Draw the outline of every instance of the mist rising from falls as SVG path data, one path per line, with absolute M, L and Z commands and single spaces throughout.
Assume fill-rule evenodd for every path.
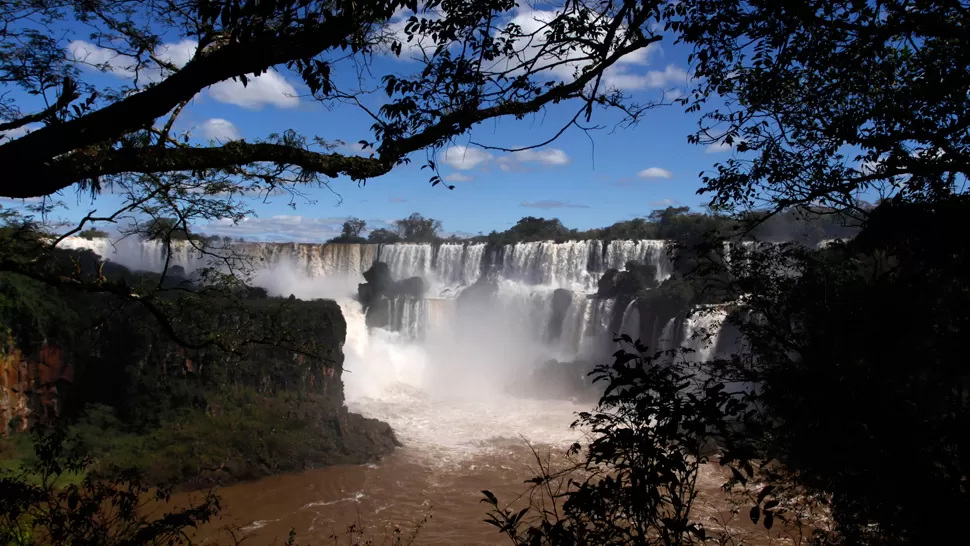
M 462 456 L 521 442 L 521 436 L 538 443 L 567 446 L 582 435 L 568 428 L 576 411 L 589 410 L 589 402 L 547 398 L 528 384 L 530 374 L 552 358 L 561 363 L 577 360 L 590 365 L 609 360 L 615 332 L 637 337 L 642 325 L 652 325 L 664 349 L 683 344 L 695 350 L 698 358 L 709 358 L 714 348 L 692 335 L 700 328 L 719 329 L 724 313 L 689 319 L 681 316 L 658 319 L 632 301 L 595 297 L 596 285 L 608 269 L 621 269 L 632 260 L 655 266 L 658 282 L 672 274 L 664 241 L 590 241 L 521 243 L 501 246 L 463 243 L 374 245 L 356 244 L 233 243 L 205 257 L 188 242 L 174 242 L 170 249 L 158 242 L 127 239 L 113 243 L 103 239 L 67 238 L 62 244 L 66 248 L 88 249 L 132 269 L 160 271 L 166 263 L 192 271 L 215 265 L 228 256 L 243 256 L 253 270 L 252 281 L 274 295 L 334 299 L 340 306 L 347 325 L 342 378 L 348 408 L 390 423 L 403 443 L 437 464 L 450 464 Z M 425 298 L 397 297 L 388 302 L 387 328 L 368 328 L 365 311 L 355 297 L 364 274 L 377 260 L 386 263 L 395 281 L 419 275 L 429 287 Z
M 354 298 L 363 273 L 377 261 L 387 263 L 394 280 L 420 276 L 430 287 L 426 298 L 397 297 L 389 301 L 387 332 L 373 330 L 364 338 L 375 344 L 403 348 L 410 359 L 422 360 L 421 369 L 435 368 L 434 381 L 423 379 L 422 389 L 431 385 L 462 390 L 460 376 L 477 377 L 471 385 L 501 389 L 500 375 L 506 380 L 525 374 L 540 360 L 604 359 L 614 350 L 613 335 L 622 332 L 635 339 L 645 318 L 633 302 L 593 297 L 598 281 L 608 269 L 622 269 L 631 260 L 655 266 L 658 282 L 670 276 L 672 269 L 664 240 L 537 242 L 497 245 L 463 243 L 374 245 L 359 244 L 232 243 L 206 257 L 188 241 L 173 242 L 170 248 L 159 242 L 128 238 L 112 243 L 105 239 L 67 238 L 61 245 L 68 248 L 90 248 L 105 258 L 135 269 L 158 271 L 167 263 L 190 272 L 206 266 L 219 265 L 226 255 L 243 256 L 254 272 L 253 282 L 276 295 L 309 298 L 322 297 L 338 300 L 348 317 L 363 315 Z M 699 329 L 718 330 L 722 315 L 706 319 L 678 320 L 676 330 L 672 319 L 662 326 L 664 335 L 653 338 L 685 344 L 703 358 L 710 358 L 714 343 L 701 343 L 693 333 Z M 487 301 L 467 301 L 459 295 L 487 278 L 491 278 L 497 292 Z M 377 352 L 391 365 L 401 360 L 384 349 Z M 368 361 L 371 354 L 357 347 L 358 361 Z M 358 306 L 349 311 L 348 301 Z M 412 347 L 422 350 L 420 358 Z M 413 377 L 404 383 L 415 385 Z

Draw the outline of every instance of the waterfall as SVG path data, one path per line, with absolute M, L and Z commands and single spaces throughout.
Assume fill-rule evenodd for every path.
M 78 237 L 68 237 L 59 243 L 59 248 L 80 250 L 85 249 L 91 250 L 104 258 L 134 270 L 161 272 L 164 268 L 170 251 L 162 241 L 143 240 L 132 237 L 124 238 L 114 241 L 104 238 L 87 239 Z M 213 256 L 207 256 L 200 252 L 190 241 L 172 241 L 170 246 L 171 256 L 168 262 L 169 267 L 176 266 L 183 267 L 187 272 L 211 265 L 217 265 L 220 256 L 229 256 L 228 250 L 217 246 L 207 251 Z
M 601 247 L 600 241 L 572 241 L 564 243 L 540 242 L 518 243 L 504 248 L 501 274 L 507 278 L 525 283 L 561 287 L 575 287 L 587 290 L 595 289 L 596 278 L 589 270 L 591 252 Z
M 470 244 L 465 246 L 462 275 L 462 282 L 465 284 L 472 284 L 478 279 L 482 272 L 482 264 L 486 246 L 484 243 Z
M 344 371 L 342 378 L 345 389 L 345 397 L 349 401 L 385 396 L 389 387 L 402 384 L 417 388 L 423 387 L 425 383 L 424 377 L 427 369 L 427 355 L 421 347 L 400 338 L 399 334 L 378 329 L 371 331 L 367 328 L 364 314 L 359 303 L 353 300 L 343 299 L 338 301 L 347 326 L 347 336 L 343 347 L 345 356 Z
M 404 297 L 390 299 L 390 313 L 391 329 L 400 333 L 408 339 L 417 340 L 424 339 L 425 329 L 428 323 L 428 300 Z
M 713 356 L 722 327 L 727 317 L 727 311 L 721 306 L 711 306 L 694 310 L 683 322 L 684 334 L 684 346 L 695 351 L 689 358 L 701 362 L 708 361 Z
M 430 244 L 416 243 L 399 243 L 390 245 L 381 245 L 378 255 L 378 260 L 388 264 L 393 278 L 402 279 L 417 276 L 430 279 L 434 260 L 434 246 Z
M 464 274 L 463 263 L 463 259 L 465 252 L 465 245 L 461 244 L 442 244 L 438 249 L 435 259 L 434 267 L 437 279 L 446 284 L 460 284 L 463 280 Z
M 607 246 L 605 254 L 605 269 L 624 269 L 627 262 L 635 261 L 656 266 L 656 278 L 658 282 L 662 282 L 668 278 L 672 272 L 672 265 L 667 255 L 667 245 L 665 241 L 659 240 L 644 240 L 628 241 L 611 241 Z
M 256 273 L 255 282 L 281 295 L 346 298 L 355 292 L 364 272 L 377 261 L 386 262 L 395 281 L 419 275 L 428 285 L 427 299 L 395 298 L 388 303 L 388 331 L 381 334 L 398 343 L 427 343 L 430 338 L 439 339 L 455 329 L 457 320 L 464 321 L 465 333 L 483 328 L 499 328 L 504 336 L 515 336 L 520 347 L 530 343 L 528 350 L 560 359 L 597 358 L 609 354 L 615 329 L 634 338 L 640 337 L 640 325 L 652 324 L 657 320 L 631 302 L 591 297 L 602 274 L 609 269 L 623 269 L 630 260 L 655 266 L 658 282 L 670 277 L 672 270 L 665 240 L 608 241 L 589 240 L 561 242 L 527 242 L 497 246 L 480 243 L 317 244 L 233 242 L 219 252 L 247 257 Z M 69 237 L 60 244 L 65 248 L 90 249 L 107 259 L 137 270 L 160 271 L 170 251 L 160 242 L 127 238 L 117 241 Z M 703 328 L 717 329 L 724 316 L 719 319 L 694 318 L 657 324 L 663 331 L 657 348 L 670 348 L 681 339 L 702 358 L 709 358 L 713 351 L 696 339 L 695 333 Z M 455 299 L 490 270 L 497 273 L 497 291 L 490 317 L 476 316 L 483 311 L 472 307 L 463 319 Z M 170 265 L 177 265 L 191 271 L 210 263 L 189 241 L 172 243 Z M 555 311 L 552 304 L 557 289 L 571 292 L 568 307 Z M 496 338 L 483 343 L 483 350 L 491 350 L 487 345 L 504 342 Z M 683 327 L 675 331 L 675 322 Z
M 640 336 L 640 321 L 639 312 L 636 307 L 636 300 L 631 300 L 627 305 L 622 317 L 621 325 L 619 333 L 627 335 L 634 341 Z

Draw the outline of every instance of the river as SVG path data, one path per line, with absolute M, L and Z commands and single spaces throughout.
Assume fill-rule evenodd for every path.
M 485 375 L 476 377 L 469 368 L 456 361 L 450 375 L 433 364 L 423 346 L 407 343 L 394 333 L 367 330 L 355 302 L 342 302 L 348 321 L 345 382 L 349 409 L 390 423 L 404 447 L 376 464 L 339 466 L 267 478 L 220 489 L 224 509 L 219 519 L 199 532 L 206 543 L 231 544 L 241 537 L 246 544 L 282 543 L 293 528 L 298 544 L 363 544 L 369 539 L 380 545 L 397 527 L 406 536 L 420 526 L 416 544 L 508 544 L 495 529 L 483 521 L 489 507 L 481 501 L 484 488 L 516 507 L 525 506 L 526 480 L 534 475 L 536 455 L 555 464 L 562 461 L 570 444 L 585 439 L 585 431 L 570 428 L 577 412 L 591 409 L 593 403 L 562 400 L 538 400 L 501 394 Z M 704 469 L 700 483 L 703 494 L 698 513 L 704 518 L 717 516 L 746 532 L 752 527 L 743 517 L 732 516 L 718 489 L 725 476 L 713 464 Z M 353 523 L 366 534 L 356 542 L 346 532 Z

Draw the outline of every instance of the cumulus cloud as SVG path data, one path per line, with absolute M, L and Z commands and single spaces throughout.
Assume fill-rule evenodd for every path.
M 723 141 L 713 143 L 708 145 L 705 149 L 705 153 L 711 154 L 718 153 L 726 152 L 731 150 L 735 148 L 739 143 L 745 141 L 742 139 L 734 139 L 732 143 L 728 144 Z
M 249 77 L 247 85 L 243 85 L 241 81 L 227 80 L 218 83 L 211 86 L 209 92 L 212 97 L 221 102 L 233 104 L 249 109 L 260 109 L 265 105 L 273 105 L 280 108 L 291 108 L 300 104 L 296 89 L 282 76 L 274 68 L 256 77 Z
M 672 64 L 661 70 L 652 70 L 642 73 L 636 73 L 631 71 L 623 65 L 616 65 L 604 74 L 603 82 L 609 87 L 625 90 L 636 90 L 649 88 L 664 89 L 669 90 L 667 98 L 672 100 L 682 95 L 677 86 L 683 87 L 687 85 L 692 76 L 685 70 Z
M 150 82 L 155 82 L 160 80 L 171 71 L 152 61 L 145 63 L 139 67 L 135 59 L 82 40 L 73 40 L 67 46 L 67 55 L 68 59 L 78 63 L 89 65 L 99 70 L 125 78 L 133 78 L 137 76 Z M 163 65 L 171 65 L 179 69 L 189 62 L 195 54 L 198 46 L 196 41 L 189 39 L 185 39 L 179 42 L 163 44 L 154 52 L 155 57 L 159 59 Z
M 535 62 L 533 70 L 540 70 L 551 78 L 563 81 L 572 81 L 591 61 L 583 59 L 588 53 L 581 50 L 569 52 L 560 52 L 556 55 L 543 55 L 543 49 L 546 45 L 546 26 L 561 13 L 553 10 L 531 9 L 519 9 L 510 22 L 519 26 L 525 35 L 534 34 L 529 46 L 525 48 L 515 61 L 523 64 Z M 663 71 L 650 71 L 645 74 L 637 73 L 633 67 L 647 65 L 653 57 L 663 54 L 658 42 L 624 56 L 619 61 L 604 72 L 603 83 L 609 88 L 624 90 L 644 89 L 650 87 L 663 87 L 683 76 L 683 83 L 687 82 L 687 72 L 672 65 Z M 572 60 L 572 62 L 562 63 L 563 58 Z
M 6 131 L 0 131 L 0 143 L 1 143 L 17 139 L 34 130 L 41 127 L 41 125 L 35 125 L 30 124 Z
M 568 164 L 570 160 L 568 156 L 563 150 L 554 148 L 541 149 L 543 150 L 532 149 L 515 152 L 502 158 L 511 158 L 511 160 L 519 162 L 536 162 L 547 165 L 555 166 Z
M 640 178 L 672 178 L 672 173 L 668 170 L 657 167 L 651 167 L 642 170 L 637 173 Z
M 579 208 L 583 209 L 590 208 L 588 205 L 571 203 L 553 200 L 542 200 L 540 201 L 524 202 L 520 203 L 520 206 L 526 208 L 534 208 L 546 210 L 550 209 L 569 208 Z
M 444 180 L 450 182 L 469 182 L 474 180 L 474 178 L 470 176 L 460 173 L 452 173 L 444 176 Z
M 212 118 L 207 120 L 200 125 L 200 129 L 202 134 L 205 138 L 220 141 L 239 140 L 241 137 L 239 132 L 235 125 L 229 121 L 221 118 Z
M 420 59 L 434 51 L 436 45 L 430 36 L 417 32 L 413 32 L 413 38 L 409 41 L 405 29 L 410 18 L 416 15 L 420 18 L 435 20 L 442 16 L 436 12 L 424 12 L 419 8 L 418 14 L 405 7 L 399 7 L 392 16 L 383 31 L 389 45 L 392 40 L 400 43 L 402 47 L 401 55 L 397 58 L 404 60 Z
M 189 62 L 195 55 L 198 45 L 197 41 L 185 39 L 179 42 L 162 44 L 154 53 L 163 65 L 150 62 L 138 68 L 136 60 L 82 40 L 74 40 L 67 45 L 67 55 L 68 59 L 123 78 L 131 79 L 136 77 L 151 82 L 158 82 L 171 72 L 163 66 L 169 64 L 179 69 Z M 226 80 L 210 87 L 209 94 L 218 101 L 233 104 L 250 109 L 258 109 L 267 104 L 283 108 L 290 108 L 300 104 L 296 89 L 277 71 L 272 69 L 260 75 L 248 77 L 248 85 L 244 87 L 240 81 Z
M 492 154 L 478 148 L 469 147 L 460 145 L 456 145 L 445 149 L 442 155 L 442 161 L 453 168 L 460 170 L 470 170 L 492 159 Z
M 477 167 L 482 167 L 493 165 L 506 172 L 520 171 L 525 170 L 528 164 L 538 164 L 548 166 L 561 166 L 569 163 L 570 159 L 566 152 L 556 148 L 534 149 L 524 150 L 496 156 L 479 148 L 458 145 L 447 148 L 442 155 L 442 161 L 453 168 L 464 171 L 472 170 Z M 455 177 L 450 181 L 470 181 L 469 177 Z
M 267 242 L 323 242 L 340 234 L 342 229 L 342 224 L 350 217 L 311 218 L 298 215 L 278 215 L 264 218 L 254 217 L 246 218 L 235 224 L 229 219 L 222 219 L 197 227 L 198 231 L 205 234 L 243 238 L 247 240 Z M 368 220 L 368 229 L 387 227 L 385 222 Z
M 648 205 L 654 207 L 665 207 L 672 206 L 678 204 L 678 202 L 674 200 L 668 199 L 664 199 L 662 200 L 649 202 Z

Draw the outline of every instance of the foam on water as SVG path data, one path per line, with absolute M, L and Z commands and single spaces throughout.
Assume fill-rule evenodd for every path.
M 348 407 L 353 411 L 388 422 L 404 445 L 418 455 L 434 459 L 441 464 L 454 463 L 466 457 L 505 448 L 509 441 L 523 443 L 523 439 L 543 445 L 566 446 L 577 440 L 582 434 L 569 428 L 576 412 L 586 408 L 567 401 L 542 401 L 512 397 L 492 389 L 482 389 L 478 395 L 469 395 L 475 385 L 450 385 L 457 388 L 436 388 L 435 369 L 443 363 L 435 362 L 423 346 L 405 339 L 399 334 L 378 329 L 367 329 L 359 302 L 343 299 L 340 304 L 349 328 L 345 345 L 345 390 Z M 468 374 L 467 379 L 473 383 L 476 375 Z

